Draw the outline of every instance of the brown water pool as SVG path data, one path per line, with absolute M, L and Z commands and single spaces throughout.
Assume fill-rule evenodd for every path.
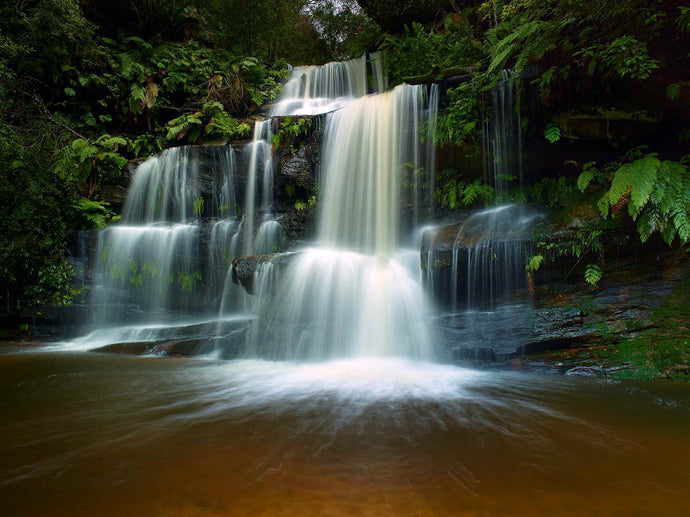
M 0 515 L 164 515 L 168 516 L 272 515 L 686 515 L 690 496 L 690 384 L 640 383 L 562 377 L 553 375 L 482 371 L 399 360 L 360 360 L 313 364 L 122 357 L 89 353 L 31 351 L 3 352 L 0 359 Z

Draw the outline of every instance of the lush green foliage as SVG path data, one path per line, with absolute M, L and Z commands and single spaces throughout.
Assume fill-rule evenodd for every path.
M 397 84 L 407 79 L 428 75 L 430 80 L 440 80 L 449 70 L 455 73 L 461 73 L 462 69 L 477 66 L 480 62 L 482 55 L 477 41 L 473 39 L 471 28 L 465 24 L 456 23 L 452 17 L 446 17 L 442 30 L 428 29 L 417 23 L 412 23 L 411 29 L 405 27 L 405 33 L 399 36 L 387 35 L 381 48 L 386 51 L 385 64 L 392 83 Z
M 597 171 L 592 163 L 588 164 L 578 179 L 578 187 L 583 192 L 596 177 L 607 189 L 597 204 L 604 218 L 620 213 L 626 205 L 628 213 L 637 223 L 637 229 L 642 242 L 647 241 L 653 233 L 658 232 L 670 246 L 677 237 L 682 244 L 690 243 L 690 174 L 688 170 L 687 157 L 679 162 L 660 159 L 654 152 L 640 157 L 641 152 L 639 149 L 627 154 L 625 163 L 617 162 L 607 165 L 608 174 Z
M 562 88 L 566 80 L 581 82 L 580 88 L 594 88 L 598 81 L 609 81 L 615 77 L 636 80 L 647 79 L 662 66 L 666 66 L 669 74 L 676 75 L 675 64 L 667 58 L 680 59 L 687 57 L 678 52 L 685 40 L 682 32 L 686 27 L 687 11 L 660 0 L 649 2 L 627 0 L 595 6 L 583 0 L 562 1 L 550 0 L 539 2 L 527 0 L 495 0 L 484 4 L 484 17 L 492 26 L 486 33 L 486 48 L 490 59 L 489 70 L 498 69 L 508 66 L 521 70 L 536 63 L 540 75 L 535 81 L 546 97 L 551 97 L 554 87 Z M 596 82 L 583 79 L 584 75 L 595 76 Z M 666 53 L 663 64 L 661 54 Z M 486 9 L 490 3 L 494 9 Z
M 70 295 L 70 269 L 64 259 L 65 240 L 72 229 L 100 228 L 115 216 L 102 196 L 102 185 L 119 181 L 129 159 L 147 157 L 166 146 L 248 136 L 249 126 L 240 119 L 258 106 L 272 101 L 287 70 L 286 57 L 296 63 L 325 61 L 348 50 L 351 38 L 357 39 L 357 17 L 338 11 L 333 2 L 319 2 L 320 9 L 305 0 L 214 1 L 182 0 L 131 2 L 124 0 L 37 0 L 29 2 L 5 2 L 0 4 L 0 146 L 3 158 L 0 168 L 0 280 L 4 311 L 13 312 L 40 302 L 68 302 Z M 331 45 L 316 29 L 317 17 L 329 15 Z M 185 290 L 191 286 L 194 277 L 177 279 Z M 336 30 L 338 21 L 349 19 L 349 27 Z
M 478 179 L 471 181 L 465 181 L 456 179 L 452 177 L 453 171 L 444 171 L 438 174 L 437 183 L 439 185 L 434 194 L 435 202 L 439 207 L 454 210 L 463 207 L 476 207 L 481 204 L 484 205 L 491 205 L 495 198 L 495 191 L 493 187 L 484 184 Z
M 449 104 L 447 110 L 438 117 L 436 136 L 436 141 L 441 144 L 450 143 L 458 145 L 468 141 L 478 142 L 480 136 L 483 98 L 486 92 L 496 85 L 497 76 L 485 73 L 477 73 L 472 75 L 470 80 L 461 84 L 457 87 L 448 89 Z

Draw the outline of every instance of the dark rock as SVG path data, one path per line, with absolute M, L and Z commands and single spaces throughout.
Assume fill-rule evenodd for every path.
M 210 353 L 213 349 L 214 340 L 211 338 L 197 338 L 177 341 L 165 341 L 165 340 L 153 342 L 148 341 L 138 342 L 129 342 L 112 344 L 92 350 L 93 352 L 97 352 L 130 355 L 148 355 L 171 356 L 180 356 L 189 357 L 197 355 L 204 355 Z
M 638 139 L 642 136 L 655 134 L 661 125 L 662 119 L 661 115 L 638 111 L 632 112 L 613 109 L 599 108 L 586 113 L 561 113 L 557 118 L 562 138 L 612 141 L 623 142 L 633 139 Z
M 280 163 L 279 174 L 288 182 L 292 185 L 308 189 L 313 189 L 315 180 L 314 177 L 314 163 L 307 155 L 307 148 L 301 148 L 294 154 L 289 154 L 282 157 Z
M 290 253 L 270 254 L 235 258 L 232 263 L 232 277 L 233 283 L 243 286 L 249 294 L 254 294 L 254 279 L 256 273 L 262 265 L 270 263 L 281 268 L 285 268 L 290 264 L 299 256 L 300 252 L 288 252 Z
M 605 372 L 599 367 L 581 366 L 577 366 L 566 371 L 564 375 L 569 376 L 595 377 L 605 377 Z

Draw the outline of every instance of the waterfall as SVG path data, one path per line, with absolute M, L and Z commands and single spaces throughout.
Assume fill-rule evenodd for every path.
M 273 184 L 274 168 L 272 146 L 272 118 L 255 122 L 254 136 L 252 141 L 246 150 L 249 154 L 249 159 L 243 221 L 244 235 L 242 250 L 242 254 L 247 255 L 262 254 L 280 251 L 284 244 L 284 238 L 281 226 L 273 218 L 272 212 L 274 195 Z M 260 174 L 262 177 L 262 183 L 261 198 L 257 204 L 257 187 Z M 255 219 L 258 214 L 261 219 L 260 227 L 255 232 Z
M 485 183 L 494 186 L 498 198 L 506 194 L 510 187 L 512 181 L 517 180 L 519 186 L 523 186 L 522 171 L 522 154 L 521 121 L 519 107 L 518 85 L 519 77 L 515 72 L 505 69 L 501 73 L 501 80 L 490 92 L 490 111 L 482 126 L 482 139 L 484 160 L 483 164 Z
M 451 289 L 453 306 L 480 309 L 493 309 L 496 301 L 512 292 L 521 287 L 526 287 L 526 276 L 524 267 L 532 253 L 532 246 L 527 225 L 538 216 L 534 211 L 519 206 L 505 205 L 474 214 L 459 227 L 453 246 Z M 522 147 L 517 74 L 508 70 L 502 70 L 500 82 L 490 92 L 490 115 L 485 121 L 482 128 L 482 139 L 484 151 L 484 174 L 486 183 L 494 186 L 497 199 L 502 200 L 515 180 L 522 186 Z M 462 271 L 464 278 L 458 277 Z
M 426 260 L 426 286 L 434 292 L 448 288 L 443 294 L 454 309 L 494 310 L 497 303 L 511 302 L 525 297 L 517 294 L 528 286 L 525 267 L 532 254 L 531 226 L 542 216 L 530 208 L 517 205 L 501 205 L 494 208 L 477 212 L 461 223 L 439 229 L 429 245 Z M 522 185 L 521 134 L 517 75 L 512 72 L 503 70 L 500 81 L 487 97 L 490 101 L 487 119 L 483 122 L 482 133 L 485 183 L 495 186 L 497 200 L 503 201 L 516 180 Z M 439 263 L 449 264 L 448 273 L 440 273 Z
M 540 214 L 530 209 L 517 205 L 506 205 L 475 213 L 460 225 L 453 246 L 453 260 L 451 284 L 453 306 L 474 309 L 492 310 L 498 301 L 505 302 L 515 300 L 516 291 L 527 289 L 525 265 L 532 254 L 532 246 L 530 231 L 531 225 L 540 218 Z M 458 276 L 464 271 L 464 277 Z
M 428 311 L 413 253 L 400 247 L 426 206 L 433 188 L 434 162 L 433 142 L 438 98 L 438 87 L 402 85 L 389 92 L 377 93 L 387 87 L 378 54 L 342 63 L 295 69 L 273 113 L 291 115 L 306 112 L 329 111 L 325 116 L 316 247 L 297 251 L 289 264 L 281 259 L 262 259 L 255 278 L 251 309 L 257 315 L 247 338 L 248 356 L 308 360 L 372 356 L 433 359 L 432 335 L 425 321 Z M 232 259 L 238 255 L 272 254 L 286 246 L 283 229 L 273 213 L 274 193 L 273 118 L 256 122 L 253 139 L 240 154 L 231 147 L 185 147 L 169 149 L 141 164 L 135 174 L 120 222 L 100 232 L 99 259 L 92 296 L 99 313 L 97 327 L 143 324 L 144 331 L 125 333 L 129 341 L 145 336 L 173 336 L 182 316 L 195 325 L 201 314 L 218 320 L 216 343 L 242 328 L 219 323 L 228 317 L 248 309 L 249 296 L 232 282 Z
M 280 99 L 273 107 L 271 116 L 298 115 L 311 115 L 329 112 L 339 109 L 348 104 L 351 100 L 365 95 L 384 91 L 387 85 L 383 71 L 382 58 L 380 52 L 369 55 L 364 54 L 359 58 L 341 62 L 332 62 L 322 66 L 306 66 L 296 67 L 283 87 Z
M 327 117 L 324 131 L 321 211 L 318 226 L 318 247 L 302 251 L 284 271 L 278 272 L 278 266 L 268 262 L 257 271 L 254 311 L 257 315 L 249 342 L 248 355 L 277 358 L 319 360 L 348 357 L 404 357 L 429 360 L 434 357 L 431 334 L 424 320 L 428 310 L 416 273 L 409 270 L 401 258 L 400 244 L 401 174 L 406 163 L 424 159 L 417 121 L 424 120 L 430 110 L 429 101 L 435 99 L 425 87 L 402 85 L 387 93 L 360 97 Z
M 235 166 L 233 149 L 228 146 L 212 148 L 189 147 L 171 148 L 141 164 L 137 169 L 124 206 L 121 221 L 100 232 L 95 271 L 95 280 L 91 292 L 92 302 L 96 309 L 96 326 L 101 327 L 166 319 L 174 315 L 209 313 L 206 301 L 219 298 L 228 261 L 228 244 L 237 238 L 238 226 L 236 207 Z M 205 268 L 201 256 L 209 257 Z

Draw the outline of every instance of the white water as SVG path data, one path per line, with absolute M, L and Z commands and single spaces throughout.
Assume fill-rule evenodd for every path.
M 258 270 L 251 308 L 257 316 L 248 339 L 248 356 L 278 359 L 323 360 L 368 357 L 431 360 L 435 358 L 432 334 L 425 321 L 430 311 L 419 281 L 419 267 L 412 252 L 401 252 L 402 208 L 408 205 L 418 209 L 423 203 L 422 180 L 403 187 L 401 181 L 407 167 L 433 177 L 433 149 L 429 137 L 435 126 L 437 89 L 403 85 L 383 94 L 368 95 L 367 76 L 372 77 L 373 90 L 384 87 L 379 59 L 369 63 L 364 59 L 300 71 L 304 89 L 288 84 L 284 100 L 299 91 L 305 103 L 318 98 L 337 99 L 345 107 L 327 115 L 325 123 L 317 247 L 303 251 L 289 265 L 266 263 Z M 270 119 L 256 123 L 253 142 L 246 148 L 248 168 L 242 218 L 238 214 L 235 190 L 235 164 L 232 152 L 217 167 L 222 172 L 209 188 L 200 186 L 199 162 L 194 148 L 170 149 L 139 167 L 122 218 L 129 226 L 116 225 L 103 232 L 101 283 L 93 289 L 101 298 L 99 327 L 116 326 L 109 334 L 119 341 L 134 341 L 149 335 L 166 335 L 158 330 L 160 322 L 169 321 L 172 327 L 184 325 L 179 318 L 200 320 L 199 316 L 219 314 L 218 320 L 247 309 L 247 296 L 231 282 L 230 262 L 239 253 L 248 255 L 278 252 L 285 243 L 281 225 L 272 217 L 274 169 Z M 208 267 L 197 278 L 202 250 L 208 258 Z M 94 344 L 103 342 L 103 334 L 89 336 Z M 205 290 L 198 295 L 197 284 Z
M 281 97 L 272 108 L 272 116 L 297 115 L 312 115 L 329 112 L 342 108 L 355 98 L 361 97 L 370 93 L 376 93 L 384 91 L 386 87 L 381 55 L 376 52 L 368 58 L 365 54 L 359 58 L 343 62 L 334 62 L 321 66 L 307 66 L 297 67 L 293 70 L 289 79 L 283 87 Z M 369 77 L 373 78 L 369 87 Z
M 426 91 L 423 87 L 402 85 L 390 92 L 356 99 L 340 110 L 329 115 L 326 121 L 323 148 L 323 195 L 318 228 L 318 247 L 302 251 L 287 268 L 269 263 L 259 269 L 255 283 L 256 293 L 254 310 L 258 317 L 253 326 L 248 352 L 250 356 L 323 361 L 331 359 L 365 357 L 400 357 L 429 360 L 435 357 L 430 330 L 425 321 L 429 309 L 416 274 L 408 271 L 399 258 L 401 194 L 400 180 L 403 164 L 422 156 L 418 122 L 426 116 Z

